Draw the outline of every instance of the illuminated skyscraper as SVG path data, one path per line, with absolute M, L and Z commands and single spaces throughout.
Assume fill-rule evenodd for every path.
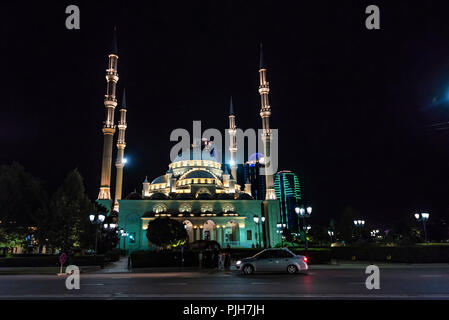
M 300 205 L 301 199 L 301 192 L 300 183 L 298 178 L 296 174 L 290 171 L 280 171 L 275 175 L 274 184 L 277 199 L 280 201 L 280 206 L 281 212 L 280 222 L 287 225 L 288 229 L 293 232 L 298 232 L 299 228 L 298 220 L 299 220 L 295 211 L 295 207 Z
M 264 170 L 263 160 L 263 155 L 258 153 L 254 153 L 256 154 L 251 155 L 249 159 L 244 166 L 244 180 L 245 184 L 250 184 L 251 188 L 251 193 L 253 197 L 257 200 L 265 200 L 265 194 L 266 190 L 265 185 L 265 176 L 260 173 Z

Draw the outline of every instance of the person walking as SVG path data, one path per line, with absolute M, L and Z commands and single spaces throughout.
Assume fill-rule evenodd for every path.
M 227 245 L 227 247 L 225 253 L 225 259 L 224 266 L 226 270 L 229 270 L 231 263 L 230 245 Z
M 213 254 L 213 268 L 215 269 L 219 268 L 219 252 L 217 248 L 215 246 Z
M 198 255 L 199 263 L 199 268 L 202 268 L 203 255 L 201 250 Z
M 223 254 L 222 250 L 219 250 L 218 255 L 218 267 L 220 271 L 224 269 L 223 260 Z

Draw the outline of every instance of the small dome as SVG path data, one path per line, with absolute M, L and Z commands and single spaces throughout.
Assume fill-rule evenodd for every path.
M 155 193 L 150 196 L 150 200 L 165 200 L 169 198 L 163 193 L 157 192 Z
M 179 200 L 194 200 L 194 197 L 190 194 L 182 193 L 180 193 L 176 195 L 176 199 Z
M 136 192 L 133 192 L 129 194 L 125 199 L 126 200 L 142 200 L 142 195 Z
M 165 177 L 165 175 L 161 176 L 160 176 L 152 181 L 151 184 L 159 184 L 164 183 L 166 182 Z
M 237 199 L 240 200 L 254 200 L 254 198 L 246 193 L 241 193 L 238 197 Z
M 233 200 L 234 198 L 234 196 L 230 194 L 226 193 L 220 193 L 219 195 L 218 193 L 217 199 L 220 200 Z
M 197 199 L 200 200 L 213 200 L 213 198 L 211 194 L 207 193 L 200 193 L 197 195 Z
M 207 171 L 201 170 L 194 170 L 186 175 L 183 179 L 200 178 L 206 178 L 215 179 L 215 176 L 211 173 Z

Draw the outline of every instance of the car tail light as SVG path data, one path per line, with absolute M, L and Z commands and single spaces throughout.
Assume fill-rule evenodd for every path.
M 305 256 L 304 255 L 303 260 L 306 264 L 308 262 L 308 258 Z

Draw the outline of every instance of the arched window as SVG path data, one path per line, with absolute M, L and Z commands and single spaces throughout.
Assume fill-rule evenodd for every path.
M 203 213 L 208 212 L 212 212 L 213 210 L 213 206 L 210 204 L 203 204 L 201 207 L 201 212 Z
M 167 210 L 167 206 L 164 204 L 158 203 L 160 204 L 156 204 L 153 208 L 153 212 L 155 213 L 159 213 L 166 212 Z
M 180 205 L 179 210 L 180 213 L 191 212 L 192 208 L 193 207 L 189 204 L 185 203 Z
M 233 205 L 228 203 L 229 204 L 224 204 L 222 208 L 222 211 L 225 213 L 230 212 L 234 212 L 235 210 L 235 209 Z

